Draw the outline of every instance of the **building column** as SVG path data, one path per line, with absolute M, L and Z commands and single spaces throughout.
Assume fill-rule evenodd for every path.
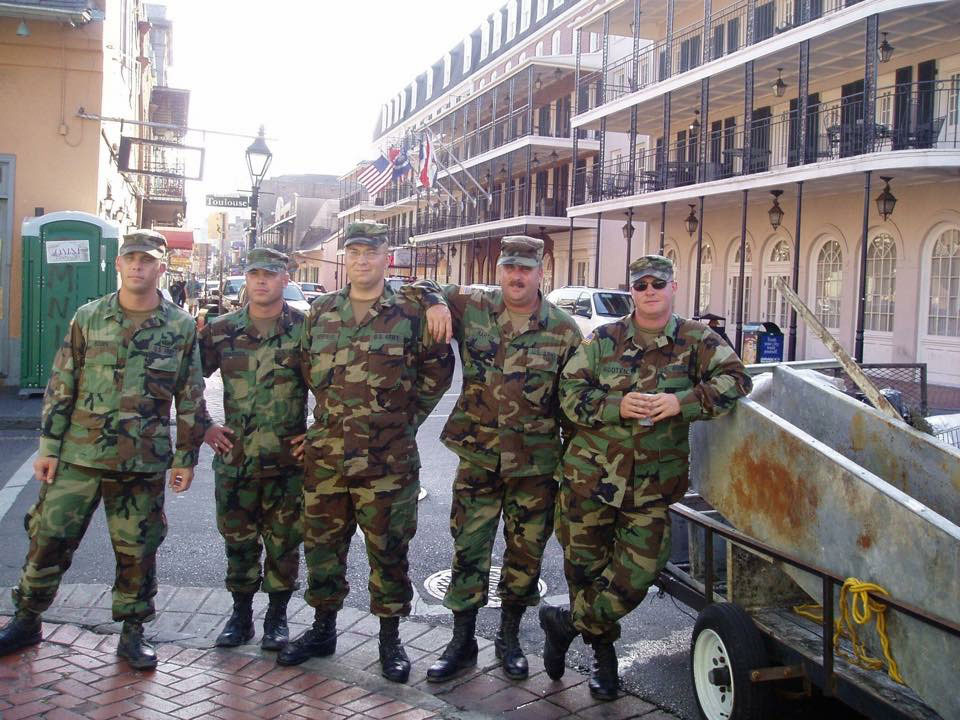
M 871 171 L 864 171 L 864 186 L 861 239 L 860 244 L 858 297 L 854 355 L 854 359 L 859 363 L 863 363 L 865 313 L 867 282 L 867 246 L 869 226 L 870 195 L 871 189 Z
M 742 190 L 740 254 L 739 277 L 737 300 L 735 347 L 736 354 L 740 355 L 742 350 L 744 307 L 743 308 L 744 293 L 745 253 L 747 225 L 748 190 Z
M 799 282 L 799 271 L 801 243 L 800 244 L 803 194 L 804 181 L 797 181 L 797 199 L 795 233 L 795 241 L 793 255 L 791 286 L 792 290 L 798 294 Z M 797 331 L 797 311 L 791 304 L 788 339 L 788 361 L 796 361 Z
M 692 310 L 692 315 L 699 318 L 701 301 L 700 292 L 701 284 L 702 262 L 703 233 L 704 221 L 704 196 L 699 196 L 699 216 L 700 220 L 697 230 L 697 246 L 694 295 L 694 306 Z
M 593 287 L 599 287 L 599 275 L 600 257 L 601 235 L 601 215 L 599 212 L 597 215 L 596 237 L 595 256 L 594 281 Z
M 798 159 L 800 164 L 815 162 L 817 158 L 808 156 L 808 138 L 810 133 L 808 104 L 809 98 L 809 75 L 810 43 L 808 39 L 800 44 L 799 51 L 798 74 L 798 102 L 797 102 L 799 137 Z
M 754 61 L 745 62 L 744 69 L 744 112 L 741 175 L 749 174 L 752 164 L 752 127 L 753 121 L 752 116 L 754 101 Z M 752 20 L 747 24 L 752 26 Z
M 665 251 L 665 232 L 666 214 L 667 204 L 664 200 L 661 204 L 660 230 L 659 235 L 659 254 L 663 255 Z

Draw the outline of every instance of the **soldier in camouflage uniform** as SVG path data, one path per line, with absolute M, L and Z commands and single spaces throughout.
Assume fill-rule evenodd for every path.
M 300 367 L 300 342 L 305 316 L 284 301 L 283 290 L 289 281 L 287 255 L 262 246 L 249 251 L 245 273 L 248 304 L 207 324 L 200 333 L 200 352 L 205 377 L 220 369 L 224 391 L 225 426 L 212 426 L 205 436 L 216 454 L 213 462 L 218 528 L 225 541 L 227 564 L 226 588 L 233 594 L 233 611 L 216 643 L 227 648 L 247 643 L 254 635 L 252 600 L 260 587 L 270 595 L 260 647 L 278 651 L 288 640 L 286 608 L 293 590 L 297 589 L 302 501 L 302 468 L 298 456 L 305 431 L 307 388 Z M 265 547 L 266 552 L 262 574 L 260 556 Z
M 304 550 L 309 580 L 305 600 L 317 610 L 314 626 L 284 648 L 277 658 L 281 665 L 299 664 L 311 656 L 332 655 L 336 646 L 336 615 L 349 591 L 345 566 L 350 543 L 358 524 L 363 529 L 371 572 L 369 583 L 371 612 L 380 618 L 380 659 L 383 675 L 391 681 L 406 682 L 411 665 L 399 641 L 399 618 L 409 614 L 413 592 L 408 573 L 407 549 L 416 529 L 420 466 L 415 433 L 450 385 L 455 362 L 449 346 L 430 343 L 423 311 L 415 302 L 398 297 L 383 279 L 388 260 L 386 249 L 386 225 L 361 221 L 347 226 L 344 239 L 347 286 L 339 292 L 327 293 L 313 301 L 302 340 L 302 366 L 309 386 L 316 398 L 315 421 L 307 433 L 304 486 Z
M 154 668 L 157 661 L 153 648 L 143 639 L 143 623 L 152 619 L 157 588 L 155 557 L 167 529 L 164 511 L 164 475 L 170 467 L 170 488 L 179 493 L 189 487 L 207 423 L 195 325 L 190 315 L 161 297 L 156 284 L 163 271 L 166 242 L 161 234 L 143 229 L 125 237 L 115 263 L 122 289 L 78 308 L 55 359 L 44 399 L 40 446 L 34 469 L 41 484 L 39 499 L 25 518 L 30 545 L 18 586 L 12 592 L 17 615 L 0 633 L 0 656 L 41 640 L 41 615 L 51 604 L 63 576 L 102 496 L 116 562 L 112 615 L 124 624 L 117 652 L 138 669 Z M 171 449 L 169 426 L 171 402 L 177 400 L 177 451 Z
M 689 423 L 726 414 L 751 388 L 751 381 L 733 350 L 708 326 L 671 314 L 675 287 L 672 261 L 659 255 L 647 255 L 629 265 L 635 313 L 596 329 L 583 343 L 562 373 L 560 394 L 563 410 L 576 426 L 576 433 L 564 454 L 557 510 L 557 534 L 564 551 L 565 571 L 570 593 L 570 611 L 543 606 L 539 618 L 546 634 L 544 665 L 554 680 L 563 675 L 565 651 L 578 633 L 593 647 L 596 661 L 589 686 L 593 697 L 607 701 L 617 697 L 617 662 L 613 644 L 620 636 L 619 620 L 639 604 L 670 555 L 669 505 L 682 497 L 688 487 Z
M 483 290 L 452 285 L 443 287 L 463 363 L 463 390 L 440 438 L 461 459 L 454 482 L 450 527 L 454 542 L 452 577 L 443 603 L 454 612 L 454 636 L 439 659 L 428 671 L 428 680 L 442 682 L 476 663 L 475 623 L 478 609 L 487 603 L 489 575 L 495 534 L 502 514 L 506 547 L 498 590 L 502 603 L 500 627 L 495 640 L 496 653 L 509 677 L 520 680 L 528 676 L 528 664 L 519 643 L 519 626 L 526 607 L 539 604 L 538 584 L 543 551 L 552 532 L 557 483 L 553 476 L 561 454 L 561 424 L 565 422 L 557 398 L 560 371 L 578 347 L 582 336 L 572 319 L 541 296 L 543 241 L 525 236 L 509 236 L 502 239 L 499 261 L 501 289 Z M 427 280 L 416 286 L 436 289 Z

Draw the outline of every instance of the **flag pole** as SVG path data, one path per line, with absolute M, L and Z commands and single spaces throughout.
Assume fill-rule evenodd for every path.
M 453 159 L 455 163 L 460 169 L 469 179 L 485 196 L 489 203 L 493 198 L 490 194 L 463 165 L 459 159 L 449 146 L 441 141 L 437 140 L 429 128 L 425 128 L 424 133 L 428 134 L 432 142 L 441 145 Z M 470 198 L 473 205 L 476 206 L 476 199 L 472 197 L 469 193 L 453 176 L 448 166 L 441 162 L 438 155 L 434 155 L 435 159 L 442 169 L 448 172 L 448 177 Z

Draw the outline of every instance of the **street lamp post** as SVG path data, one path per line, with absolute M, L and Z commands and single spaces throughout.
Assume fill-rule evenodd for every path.
M 260 185 L 266 174 L 272 159 L 272 154 L 266 144 L 264 126 L 261 124 L 258 136 L 246 151 L 246 161 L 251 180 L 252 190 L 250 206 L 251 210 L 251 224 L 248 250 L 252 250 L 256 246 L 258 223 L 258 209 Z

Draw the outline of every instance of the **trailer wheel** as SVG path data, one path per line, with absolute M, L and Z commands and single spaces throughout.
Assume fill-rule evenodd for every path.
M 707 720 L 761 720 L 767 716 L 766 710 L 771 691 L 766 683 L 753 683 L 750 679 L 750 670 L 768 665 L 767 654 L 760 634 L 749 615 L 739 606 L 728 602 L 708 605 L 697 617 L 691 642 L 690 665 L 696 700 L 701 717 Z

